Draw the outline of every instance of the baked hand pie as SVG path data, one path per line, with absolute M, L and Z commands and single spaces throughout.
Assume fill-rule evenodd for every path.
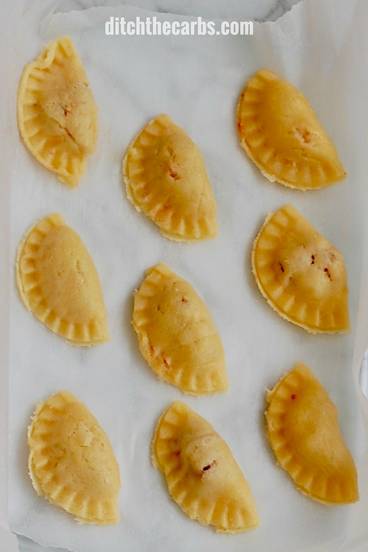
M 62 508 L 76 518 L 79 522 L 99 525 L 114 524 L 119 521 L 118 498 L 121 485 L 118 465 L 108 437 L 88 408 L 69 392 L 63 391 L 49 397 L 46 401 L 38 405 L 33 416 L 28 432 L 29 458 L 29 472 L 34 488 L 39 495 L 44 497 L 51 503 Z
M 19 131 L 26 146 L 32 155 L 45 167 L 56 174 L 61 181 L 72 187 L 76 186 L 85 170 L 87 157 L 95 150 L 97 135 L 97 108 L 85 71 L 70 37 L 62 37 L 47 45 L 35 61 L 31 62 L 25 67 L 20 81 L 17 106 Z
M 278 463 L 290 476 L 298 489 L 304 494 L 311 498 L 328 505 L 353 503 L 359 499 L 356 467 L 349 451 L 346 446 L 338 424 L 337 409 L 320 383 L 308 368 L 302 364 L 298 364 L 284 376 L 266 396 L 267 406 L 266 414 L 267 436 Z
M 346 270 L 343 256 L 329 241 L 316 231 L 310 223 L 291 205 L 285 205 L 267 218 L 254 242 L 252 254 L 252 268 L 259 289 L 270 305 L 280 316 L 312 333 L 328 333 L 343 332 L 349 329 L 348 291 Z
M 212 525 L 218 532 L 229 533 L 237 533 L 257 527 L 259 522 L 254 499 L 247 482 L 229 447 L 208 422 L 184 404 L 180 402 L 174 402 L 162 415 L 157 424 L 152 444 L 152 456 L 155 467 L 161 471 L 165 478 L 170 496 L 190 518 L 204 525 Z
M 31 228 L 19 246 L 16 267 L 18 289 L 23 303 L 48 329 L 76 345 L 89 346 L 104 342 L 109 339 L 107 316 L 100 281 L 92 259 L 81 239 L 64 221 L 60 215 L 53 214 L 44 218 Z
M 212 238 L 217 235 L 217 224 L 216 203 L 201 153 L 189 136 L 166 115 L 160 115 L 150 121 L 128 147 L 123 160 L 123 175 L 126 186 L 127 196 L 137 210 L 141 211 L 157 225 L 164 236 L 177 241 L 191 241 Z
M 310 190 L 326 187 L 345 177 L 345 172 L 334 146 L 307 100 L 298 89 L 269 70 L 260 70 L 250 78 L 240 96 L 237 108 L 237 127 L 241 146 L 267 179 L 278 182 L 286 186 L 302 190 Z
M 165 264 L 158 264 L 147 271 L 145 278 L 134 296 L 133 323 L 142 355 L 156 375 L 161 379 L 176 386 L 184 392 L 195 395 L 209 394 L 226 390 L 228 385 L 223 346 L 219 335 L 205 304 L 189 283 L 173 272 Z

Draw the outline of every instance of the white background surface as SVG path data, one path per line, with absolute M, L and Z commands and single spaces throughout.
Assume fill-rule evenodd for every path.
M 197 273 L 192 274 L 192 270 L 193 269 L 189 268 L 188 262 L 192 261 L 194 257 L 191 258 L 188 256 L 187 262 L 184 255 L 184 263 L 177 258 L 174 253 L 174 248 L 164 243 L 160 242 L 158 237 L 153 231 L 150 226 L 134 213 L 132 213 L 128 208 L 126 212 L 124 210 L 124 216 L 128 217 L 129 221 L 130 228 L 136 228 L 137 234 L 142 232 L 147 234 L 147 239 L 149 240 L 152 234 L 152 242 L 150 242 L 151 248 L 151 254 L 152 260 L 150 263 L 150 258 L 145 257 L 141 259 L 140 267 L 142 265 L 142 269 L 157 261 L 157 253 L 160 251 L 154 248 L 158 247 L 155 245 L 158 243 L 164 247 L 160 254 L 164 253 L 168 258 L 173 260 L 177 259 L 177 266 L 173 265 L 172 266 L 179 271 L 182 267 L 181 273 L 182 271 L 183 275 L 189 277 L 199 290 L 203 293 L 207 292 L 209 294 L 208 297 L 214 305 L 214 309 L 211 310 L 217 309 L 217 316 L 215 311 L 214 313 L 216 318 L 217 319 L 221 318 L 223 312 L 221 303 L 216 303 L 215 292 L 216 294 L 216 290 L 215 286 L 211 291 L 211 284 L 205 281 L 201 276 L 201 269 L 199 269 Z M 118 144 L 116 153 L 117 159 L 121 154 L 121 148 L 125 143 L 126 139 L 132 135 L 132 133 L 137 131 L 141 123 L 137 123 L 137 117 L 133 116 L 129 120 L 129 114 L 122 111 L 122 120 L 124 120 L 125 129 L 124 136 L 119 136 Z M 188 126 L 192 125 L 192 129 L 192 134 L 196 141 L 201 145 L 204 150 L 204 153 L 210 156 L 210 152 L 206 152 L 206 148 L 205 141 L 199 129 L 196 132 L 196 126 L 194 122 L 190 118 L 185 120 L 180 121 L 180 117 L 182 114 L 180 110 L 178 110 L 176 119 L 179 123 L 187 125 L 188 130 L 191 130 Z M 267 188 L 267 193 L 270 199 L 270 206 L 275 204 L 279 205 L 279 204 L 287 199 L 287 194 L 282 194 L 279 189 Z M 350 238 L 348 229 L 338 229 L 334 229 L 326 224 L 326 231 L 328 235 L 328 232 L 340 237 L 338 239 L 342 238 L 342 246 L 347 246 Z M 220 326 L 224 326 L 223 330 L 221 333 L 225 334 L 228 346 L 226 347 L 227 351 L 232 350 L 234 345 L 233 336 L 225 329 L 225 325 L 230 324 L 231 326 L 231 320 L 225 318 L 224 320 L 220 320 Z M 50 190 L 51 196 L 49 196 L 54 198 L 52 200 L 54 203 L 56 199 L 59 202 L 64 203 L 64 198 L 69 202 L 69 197 L 66 196 L 65 191 L 61 188 L 55 187 L 55 190 Z M 243 170 L 245 177 L 248 175 L 250 179 L 258 178 L 257 177 L 252 169 L 246 166 L 246 162 L 242 157 L 242 165 L 238 165 L 239 170 Z M 35 325 L 32 328 L 30 324 L 31 322 L 25 315 L 24 320 L 25 327 L 35 333 L 32 335 L 36 336 L 38 334 L 43 336 L 42 329 Z M 181 398 L 179 394 L 174 392 L 171 388 L 165 389 L 162 396 L 166 397 L 166 402 L 176 397 Z M 39 213 L 39 205 L 37 201 L 35 203 L 35 196 L 33 196 L 32 199 L 35 204 L 28 211 L 29 222 L 32 222 L 33 211 L 36 216 L 37 210 Z M 150 108 L 154 111 L 150 113 L 147 112 L 147 116 L 150 116 L 155 113 L 155 107 L 158 110 L 162 110 L 164 109 L 159 109 L 161 106 L 159 101 L 156 101 L 153 97 Z M 150 376 L 150 375 L 144 372 L 144 386 L 148 385 L 146 389 L 150 389 L 150 386 L 155 385 L 155 383 Z M 131 280 L 130 287 L 134 287 L 139 280 L 141 276 L 141 270 L 137 270 Z M 78 381 L 78 376 L 79 375 L 70 370 L 69 375 L 66 375 L 66 380 L 69 378 L 71 385 Z M 305 202 L 303 198 L 303 205 L 309 204 L 309 208 L 310 212 L 318 216 L 318 209 L 317 212 L 313 206 L 313 202 L 306 201 Z M 76 229 L 79 230 L 84 238 L 83 231 L 86 235 L 86 230 L 82 230 L 82 226 L 79 222 L 80 229 L 78 226 L 78 216 L 75 219 L 75 225 L 73 220 L 70 220 L 73 224 Z M 213 173 L 217 173 L 221 174 L 221 167 L 217 166 L 214 159 L 210 164 L 212 168 Z M 93 229 L 90 228 L 87 232 L 90 242 L 99 238 L 93 233 Z M 91 404 L 94 400 L 92 391 L 90 389 L 91 393 L 86 393 L 85 399 L 87 403 Z M 85 182 L 85 191 L 81 192 L 82 196 L 87 203 L 89 199 L 89 190 L 87 190 L 87 186 Z M 96 364 L 103 365 L 102 360 L 104 356 L 101 351 L 101 354 L 97 353 L 96 357 Z M 50 176 L 45 176 L 36 171 L 36 178 L 44 179 L 45 183 L 50 180 Z M 219 186 L 221 181 L 215 177 L 215 185 L 217 194 L 221 193 Z M 327 200 L 321 200 L 322 205 L 320 215 L 324 214 L 323 213 L 323 209 L 326 209 L 328 202 Z M 170 506 L 167 510 L 167 515 L 171 516 L 173 510 L 176 518 L 177 513 L 172 507 L 171 503 Z M 299 334 L 293 331 L 295 330 L 289 328 L 289 335 L 295 339 Z M 313 87 L 310 91 L 310 97 L 314 98 L 313 97 L 313 91 L 315 94 L 315 102 L 318 102 L 318 93 L 314 92 Z M 92 81 L 95 69 L 93 65 L 91 71 L 88 65 L 87 66 Z M 233 446 L 234 439 L 234 435 L 241 429 L 235 427 L 233 431 L 233 436 L 231 442 Z M 274 473 L 273 477 L 277 479 L 278 475 L 282 484 L 284 486 L 283 476 Z M 332 119 L 333 113 L 333 105 L 330 111 L 331 113 L 330 128 L 334 126 L 334 123 Z M 268 310 L 266 313 L 266 317 L 272 319 L 271 326 L 275 323 Z M 201 412 L 205 412 L 205 409 L 200 410 L 200 403 L 194 403 L 196 408 Z M 244 225 L 244 233 L 242 239 L 244 241 L 247 234 L 246 225 Z M 113 320 L 117 320 L 120 315 L 117 311 L 113 316 Z M 208 417 L 214 421 L 215 421 L 213 412 L 210 408 L 211 416 Z M 80 354 L 80 360 L 83 364 L 85 354 Z M 83 221 L 84 226 L 88 226 L 88 220 L 86 217 Z M 86 52 L 81 52 L 83 57 L 88 57 L 88 52 L 84 51 Z M 144 371 L 144 367 L 142 362 L 139 366 L 139 369 Z M 254 232 L 254 221 L 251 223 L 249 223 L 249 228 L 253 227 Z M 104 417 L 104 413 L 100 413 L 102 414 L 98 416 L 102 421 Z M 221 400 L 224 405 L 223 399 L 219 399 L 220 411 L 221 409 Z M 171 113 L 175 111 L 175 107 L 176 106 L 172 105 Z M 346 423 L 346 428 L 350 424 L 349 420 L 347 418 Z M 294 491 L 290 485 L 290 492 L 293 496 Z M 309 346 L 308 347 L 311 356 L 313 357 L 313 353 Z M 336 350 L 337 354 L 341 355 L 341 349 Z M 232 364 L 235 359 L 230 355 L 230 359 Z M 159 490 L 160 494 L 163 494 L 164 489 L 160 488 Z M 113 304 L 112 297 L 110 297 L 110 307 Z M 325 224 L 323 221 L 323 215 L 320 219 L 321 224 Z M 226 425 L 226 432 L 229 436 L 229 429 Z M 97 164 L 97 172 L 96 176 L 98 177 L 99 174 L 98 171 L 99 168 Z M 296 68 L 294 69 L 289 67 L 289 71 L 293 72 Z M 136 357 L 133 355 L 132 360 L 134 357 L 134 362 L 137 363 Z M 337 194 L 344 194 L 344 192 L 336 191 Z M 114 271 L 114 267 L 111 264 L 110 270 Z M 244 17 L 249 17 L 249 13 L 248 11 Z M 262 183 L 261 186 L 268 186 L 270 185 Z M 282 328 L 284 332 L 288 333 L 287 329 Z M 282 371 L 286 369 L 283 367 L 278 369 Z M 248 188 L 250 192 L 253 193 L 252 188 Z M 341 402 L 340 408 L 344 408 L 344 406 Z M 97 85 L 96 96 L 99 92 Z M 313 504 L 313 509 L 311 506 L 310 513 L 315 507 Z M 117 175 L 113 175 L 114 182 Z M 47 200 L 43 207 L 47 207 Z M 273 372 L 275 374 L 274 368 L 273 366 L 271 373 Z M 253 482 L 254 476 L 251 478 L 251 483 Z M 292 198 L 294 199 L 295 195 L 291 194 Z M 42 199 L 40 199 L 40 205 L 42 205 Z M 256 220 L 259 221 L 260 217 L 259 215 Z M 100 380 L 101 386 L 104 380 Z M 219 424 L 215 424 L 220 430 Z M 116 428 L 118 432 L 122 428 Z M 265 214 L 264 210 L 259 213 Z M 99 184 L 98 183 L 96 178 L 96 180 L 95 185 Z M 198 258 L 194 253 L 196 261 Z M 336 389 L 336 393 L 338 396 L 338 389 Z M 99 414 L 96 409 L 97 405 L 94 411 Z M 277 339 L 274 344 L 277 346 Z M 28 185 L 32 187 L 32 182 Z M 121 200 L 116 198 L 116 202 Z M 19 231 L 21 231 L 21 227 L 19 225 Z M 95 250 L 95 245 L 93 245 L 93 250 Z M 122 456 L 124 456 L 125 452 L 122 452 Z M 101 171 L 100 176 L 101 177 L 103 173 Z M 16 239 L 17 240 L 19 236 L 17 234 Z M 224 280 L 224 284 L 226 285 L 226 280 Z M 52 344 L 52 335 L 50 338 Z M 304 84 L 308 85 L 308 81 Z M 197 136 L 193 133 L 197 132 Z M 203 141 L 203 145 L 201 144 L 201 140 Z M 103 224 L 103 216 L 101 220 Z M 89 396 L 91 396 L 91 400 L 89 400 Z M 248 456 L 244 455 L 244 459 Z M 29 186 L 28 190 L 32 189 Z M 269 346 L 272 347 L 272 342 Z M 260 4 L 258 2 L 258 9 Z M 234 180 L 236 177 L 234 173 Z M 91 195 L 93 192 L 91 188 Z M 356 295 L 355 300 L 358 299 Z M 124 478 L 124 471 L 123 473 L 123 480 Z M 28 163 L 29 159 L 25 162 Z M 241 427 L 242 431 L 245 430 Z M 32 52 L 32 56 L 35 54 Z M 231 213 L 228 211 L 228 215 Z M 207 401 L 204 399 L 204 403 Z M 249 200 L 253 199 L 250 197 Z M 229 224 L 228 221 L 225 223 Z M 144 122 L 142 119 L 142 124 Z M 114 162 L 118 161 L 116 159 Z M 97 189 L 95 187 L 95 192 Z M 46 509 L 48 508 L 46 504 Z M 24 152 L 21 153 L 24 155 Z M 29 179 L 32 180 L 32 177 Z M 24 188 L 27 189 L 27 186 Z M 221 222 L 224 223 L 224 220 Z M 85 385 L 85 382 L 82 384 Z M 143 438 L 146 439 L 146 436 Z M 336 101 L 338 102 L 338 98 Z M 198 249 L 200 250 L 200 246 Z M 259 306 L 256 308 L 260 308 Z M 136 370 L 136 366 L 134 369 Z M 73 388 L 69 386 L 71 389 Z M 198 404 L 198 408 L 196 405 Z M 16 461 L 16 457 L 14 460 Z M 125 491 L 123 488 L 123 492 Z M 342 138 L 339 139 L 343 140 Z M 235 302 L 234 307 L 235 309 Z M 33 165 L 32 168 L 33 171 Z M 142 398 L 143 401 L 143 395 Z M 112 415 L 113 418 L 113 412 Z

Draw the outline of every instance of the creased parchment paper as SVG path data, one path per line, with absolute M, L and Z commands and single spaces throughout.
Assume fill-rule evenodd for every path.
M 11 529 L 43 544 L 61 546 L 76 552 L 170 552 L 245 551 L 259 552 L 364 551 L 367 546 L 367 469 L 366 441 L 358 383 L 358 369 L 366 342 L 367 316 L 367 242 L 365 223 L 368 196 L 366 177 L 367 72 L 366 68 L 368 3 L 364 0 L 306 0 L 277 22 L 256 25 L 254 37 L 105 37 L 103 24 L 110 16 L 143 17 L 152 13 L 127 6 L 48 14 L 40 2 L 32 2 L 33 9 L 25 10 L 14 55 L 14 83 L 18 79 L 22 66 L 36 55 L 44 43 L 60 35 L 69 34 L 75 42 L 88 73 L 100 111 L 100 134 L 97 152 L 89 161 L 87 173 L 77 190 L 69 190 L 34 162 L 13 131 L 14 167 L 9 184 L 11 196 L 11 272 L 19 239 L 32 222 L 48 213 L 59 211 L 85 242 L 93 256 L 103 284 L 109 315 L 112 341 L 89 350 L 74 348 L 50 333 L 25 310 L 17 295 L 12 271 L 9 367 L 9 518 Z M 72 391 L 91 408 L 111 438 L 120 465 L 123 484 L 120 500 L 121 523 L 114 527 L 79 526 L 71 517 L 35 495 L 27 474 L 26 429 L 35 404 L 60 388 Z M 248 265 L 252 240 L 267 213 L 290 201 L 344 253 L 349 275 L 352 332 L 345 336 L 312 336 L 280 319 L 265 303 L 254 284 Z M 298 493 L 285 473 L 276 467 L 263 433 L 264 392 L 299 359 L 311 366 L 338 406 L 342 429 L 359 467 L 361 502 L 347 507 L 325 508 Z M 149 448 L 154 425 L 161 411 L 174 399 L 182 399 L 208 419 L 228 442 L 252 486 L 261 519 L 260 528 L 245 535 L 221 536 L 187 519 L 170 499 L 160 474 L 151 466 Z M 234 128 L 234 113 L 237 97 L 246 79 L 261 66 L 275 70 L 299 86 L 310 100 L 336 144 L 349 175 L 344 182 L 323 191 L 299 193 L 265 181 L 239 148 Z M 230 381 L 229 393 L 209 398 L 186 398 L 175 388 L 158 382 L 139 355 L 131 326 L 132 292 L 142 279 L 145 269 L 162 260 L 193 284 L 210 307 L 224 341 Z M 220 236 L 214 241 L 188 245 L 170 243 L 127 202 L 121 181 L 121 156 L 133 136 L 151 117 L 164 111 L 187 130 L 203 152 L 218 203 Z M 160 20 L 179 17 L 155 13 Z

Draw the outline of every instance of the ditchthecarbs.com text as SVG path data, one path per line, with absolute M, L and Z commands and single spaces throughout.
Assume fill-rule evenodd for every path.
M 149 17 L 142 17 L 138 16 L 133 19 L 127 19 L 124 17 L 117 17 L 111 16 L 105 23 L 105 34 L 108 36 L 238 36 L 253 36 L 254 30 L 254 26 L 252 21 L 240 21 L 232 20 L 212 21 L 199 17 L 189 20 L 163 20 L 159 19 L 155 16 Z

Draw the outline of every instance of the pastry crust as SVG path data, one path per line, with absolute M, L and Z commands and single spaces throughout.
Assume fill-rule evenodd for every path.
M 51 331 L 76 345 L 89 346 L 104 342 L 109 339 L 107 315 L 99 278 L 91 256 L 80 238 L 64 221 L 60 215 L 54 213 L 44 218 L 31 228 L 19 246 L 16 265 L 17 284 L 20 296 L 26 308 Z
M 190 518 L 204 525 L 212 525 L 218 532 L 229 533 L 237 533 L 257 527 L 259 522 L 254 499 L 247 482 L 229 447 L 208 422 L 183 403 L 175 401 L 162 415 L 157 424 L 152 444 L 152 457 L 155 467 L 161 471 L 165 478 L 170 496 Z
M 123 175 L 128 198 L 139 212 L 141 211 L 156 224 L 165 237 L 177 241 L 196 241 L 215 237 L 217 233 L 217 215 L 216 203 L 206 170 L 203 158 L 198 148 L 192 141 L 189 136 L 166 115 L 159 115 L 148 123 L 128 147 L 123 160 Z
M 346 174 L 335 148 L 312 108 L 304 96 L 292 85 L 270 71 L 263 68 L 250 78 L 240 96 L 237 107 L 237 130 L 241 146 L 267 179 L 278 182 L 288 187 L 303 190 L 311 190 L 326 187 L 344 178 Z
M 291 205 L 285 205 L 272 214 L 268 216 L 253 244 L 252 257 L 252 269 L 259 289 L 270 305 L 280 316 L 312 333 L 333 333 L 349 331 L 349 318 L 347 278 L 343 256 L 329 241 L 316 231 L 310 223 Z
M 118 496 L 121 486 L 119 470 L 109 439 L 94 416 L 77 398 L 67 391 L 63 391 L 51 396 L 44 402 L 37 406 L 28 430 L 29 460 L 29 472 L 34 488 L 39 495 L 43 496 L 51 503 L 62 508 L 76 518 L 79 522 L 102 525 L 117 523 L 119 519 Z
M 94 152 L 97 138 L 97 107 L 85 71 L 70 37 L 62 37 L 47 45 L 35 61 L 31 62 L 25 67 L 19 84 L 17 108 L 19 130 L 25 145 L 38 162 L 58 176 L 59 180 L 72 187 L 76 186 L 85 170 L 87 156 Z
M 203 395 L 227 390 L 228 384 L 223 346 L 219 335 L 205 304 L 189 283 L 170 270 L 167 266 L 161 263 L 148 270 L 145 278 L 135 294 L 132 324 L 137 335 L 139 347 L 142 355 L 156 375 L 161 379 L 192 395 Z
M 299 362 L 292 370 L 279 380 L 275 386 L 266 396 L 267 407 L 266 414 L 267 436 L 278 463 L 290 476 L 298 489 L 307 496 L 322 503 L 332 505 L 352 503 L 359 499 L 356 467 L 349 451 L 346 446 L 338 424 L 337 410 L 325 390 L 309 369 Z

